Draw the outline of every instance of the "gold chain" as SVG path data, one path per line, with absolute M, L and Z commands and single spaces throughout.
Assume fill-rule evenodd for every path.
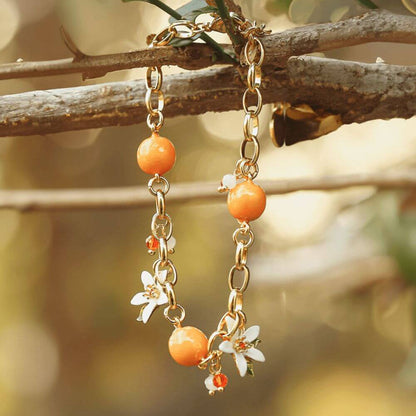
M 181 305 L 177 303 L 174 288 L 177 281 L 177 271 L 173 263 L 169 258 L 169 253 L 173 251 L 168 249 L 168 241 L 172 238 L 173 228 L 172 218 L 166 213 L 165 204 L 166 206 L 165 197 L 169 191 L 170 185 L 167 179 L 159 174 L 155 174 L 148 182 L 148 188 L 150 193 L 155 197 L 156 211 L 152 218 L 151 225 L 151 229 L 153 237 L 158 240 L 158 259 L 154 262 L 153 267 L 154 275 L 158 278 L 164 270 L 166 272 L 166 276 L 164 280 L 158 282 L 162 287 L 168 298 L 168 305 L 164 310 L 164 315 L 166 319 L 176 327 L 180 326 L 185 317 L 185 310 Z M 148 67 L 146 75 L 146 91 L 145 100 L 148 113 L 147 120 L 147 124 L 153 133 L 158 133 L 164 122 L 163 112 L 164 106 L 164 96 L 162 91 L 163 77 L 162 71 L 160 67 Z M 153 95 L 157 97 L 157 107 L 153 107 L 152 99 Z M 154 83 L 152 79 L 153 74 L 157 74 Z
M 149 46 L 152 47 L 166 46 L 174 39 L 191 39 L 202 33 L 208 33 L 213 31 L 224 32 L 222 21 L 220 17 L 214 14 L 213 13 L 214 19 L 208 23 L 197 23 L 185 20 L 178 20 L 172 23 L 166 28 L 159 32 L 158 34 L 154 35 Z
M 259 127 L 259 117 L 262 107 L 262 95 L 260 90 L 262 78 L 261 66 L 264 60 L 264 47 L 259 38 L 267 33 L 263 26 L 257 26 L 255 22 L 241 19 L 237 14 L 230 13 L 240 32 L 247 40 L 244 49 L 245 64 L 248 65 L 247 80 L 247 87 L 243 95 L 242 103 L 245 114 L 243 125 L 244 138 L 240 147 L 240 158 L 237 162 L 234 174 L 238 180 L 243 178 L 252 180 L 258 175 L 258 162 L 260 147 L 258 139 Z M 198 365 L 202 369 L 208 369 L 211 374 L 215 375 L 221 371 L 221 359 L 222 351 L 214 348 L 215 339 L 230 340 L 239 330 L 243 330 L 246 322 L 246 316 L 243 310 L 243 295 L 249 285 L 250 271 L 247 265 L 248 249 L 254 244 L 254 234 L 247 222 L 241 222 L 233 234 L 233 240 L 236 246 L 235 263 L 229 271 L 228 282 L 230 292 L 228 300 L 228 310 L 220 320 L 216 331 L 211 334 L 208 344 L 208 356 Z M 248 102 L 250 95 L 256 97 L 256 104 L 250 106 Z M 232 319 L 234 323 L 231 328 L 227 326 L 227 317 Z M 236 284 L 237 274 L 241 275 L 241 284 Z M 248 147 L 252 143 L 252 151 L 249 155 Z
M 244 64 L 248 66 L 247 77 L 247 87 L 243 94 L 242 105 L 245 113 L 243 125 L 244 138 L 240 146 L 240 156 L 234 172 L 235 179 L 253 180 L 259 172 L 258 163 L 260 148 L 258 139 L 259 127 L 259 117 L 262 107 L 262 96 L 261 92 L 262 74 L 261 66 L 264 60 L 264 48 L 259 38 L 265 34 L 264 25 L 259 25 L 230 12 L 231 17 L 239 32 L 247 40 L 244 49 Z M 240 338 L 245 328 L 246 316 L 243 310 L 243 296 L 249 284 L 250 271 L 247 265 L 248 249 L 254 244 L 254 235 L 248 222 L 239 220 L 239 227 L 233 232 L 233 238 L 236 248 L 234 265 L 230 269 L 228 276 L 229 293 L 227 310 L 219 321 L 216 329 L 208 338 L 208 353 L 199 363 L 198 368 L 207 369 L 211 376 L 221 377 L 221 360 L 223 353 L 220 348 L 215 346 L 216 342 L 232 341 L 234 336 Z M 156 173 L 148 182 L 148 189 L 155 198 L 156 210 L 151 223 L 152 236 L 158 241 L 158 258 L 153 265 L 154 275 L 167 297 L 168 306 L 164 310 L 164 317 L 177 328 L 181 328 L 181 324 L 185 317 L 185 309 L 177 302 L 174 287 L 177 281 L 177 271 L 169 256 L 168 240 L 172 238 L 173 226 L 171 218 L 166 212 L 165 199 L 170 187 L 168 179 Z M 209 23 L 196 23 L 184 20 L 176 21 L 151 38 L 150 47 L 166 46 L 174 39 L 194 39 L 201 33 L 215 31 L 224 32 L 224 24 L 219 16 L 212 14 L 213 20 Z M 157 134 L 163 124 L 164 95 L 162 91 L 163 75 L 160 67 L 148 67 L 146 75 L 146 92 L 145 101 L 148 112 L 147 123 L 152 132 Z M 248 348 L 242 340 L 236 348 Z M 250 104 L 254 98 L 255 105 Z M 251 348 L 255 344 L 249 344 Z

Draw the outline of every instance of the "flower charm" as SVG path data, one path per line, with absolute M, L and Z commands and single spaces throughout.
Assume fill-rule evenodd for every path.
M 235 187 L 237 184 L 237 179 L 235 175 L 233 174 L 226 174 L 222 179 L 220 187 L 218 188 L 218 192 L 223 193 L 228 191 Z
M 257 340 L 260 330 L 259 326 L 255 325 L 244 331 L 238 330 L 229 341 L 224 341 L 219 345 L 219 349 L 224 352 L 232 354 L 241 378 L 246 375 L 248 368 L 251 369 L 252 360 L 264 362 L 265 358 L 262 352 L 255 347 L 257 344 L 256 340 Z
M 167 271 L 166 270 L 159 273 L 159 275 L 154 277 L 147 271 L 143 271 L 141 275 L 141 279 L 144 286 L 144 292 L 139 292 L 132 298 L 131 303 L 133 305 L 143 305 L 147 303 L 147 305 L 142 307 L 141 311 L 137 320 L 147 323 L 151 315 L 157 306 L 159 306 L 168 303 L 168 299 L 161 286 L 166 280 Z
M 218 374 L 210 374 L 205 380 L 205 385 L 208 390 L 210 395 L 213 396 L 217 391 L 222 392 L 228 383 L 228 379 L 225 375 L 221 373 L 216 373 Z

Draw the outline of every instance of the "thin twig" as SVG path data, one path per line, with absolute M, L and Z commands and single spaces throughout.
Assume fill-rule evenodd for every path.
M 135 187 L 96 189 L 59 190 L 48 190 L 0 191 L 0 209 L 13 209 L 21 211 L 62 210 L 109 209 L 133 208 L 153 206 L 154 202 L 149 196 L 148 187 Z M 258 181 L 268 195 L 284 194 L 304 190 L 316 190 L 327 191 L 359 186 L 371 186 L 383 189 L 416 188 L 416 171 L 404 171 L 406 172 L 360 174 L 322 177 L 318 178 L 305 178 L 268 181 Z M 202 183 L 174 184 L 168 196 L 170 204 L 179 203 L 188 201 L 197 202 L 213 202 L 224 199 L 224 194 L 217 193 L 218 182 L 214 183 Z
M 290 57 L 319 51 L 323 51 L 371 42 L 393 42 L 415 44 L 416 40 L 416 16 L 395 15 L 385 11 L 372 11 L 362 16 L 349 19 L 336 23 L 329 23 L 305 26 L 266 36 L 262 39 L 265 49 L 265 65 L 285 67 Z M 71 73 L 83 73 L 85 78 L 90 78 L 104 76 L 108 72 L 155 65 L 176 65 L 186 69 L 198 69 L 208 67 L 214 64 L 222 64 L 226 63 L 220 56 L 218 60 L 213 60 L 213 51 L 209 46 L 202 44 L 193 44 L 183 48 L 165 47 L 126 53 L 97 56 L 88 56 L 75 62 L 71 59 L 39 62 L 22 62 L 6 64 L 0 64 L 0 79 L 7 79 L 46 76 Z M 232 50 L 231 46 L 220 45 L 229 54 Z

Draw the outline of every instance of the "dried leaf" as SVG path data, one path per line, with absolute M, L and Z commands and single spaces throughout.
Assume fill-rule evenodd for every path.
M 338 114 L 332 114 L 320 109 L 313 110 L 309 105 L 304 104 L 293 106 L 289 103 L 278 103 L 274 110 L 270 126 L 270 131 L 273 142 L 278 148 L 284 145 L 291 145 L 301 141 L 315 139 L 331 132 L 339 128 L 342 124 L 341 116 Z

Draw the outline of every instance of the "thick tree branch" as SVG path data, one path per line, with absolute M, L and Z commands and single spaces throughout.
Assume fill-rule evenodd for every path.
M 409 118 L 416 114 L 416 67 L 407 67 L 382 64 L 363 64 L 307 56 L 290 59 L 286 70 L 277 70 L 269 67 L 264 69 L 263 95 L 265 103 L 288 101 L 294 104 L 307 103 L 316 108 L 321 108 L 340 115 L 343 123 L 362 122 L 374 119 Z M 12 136 L 42 134 L 99 127 L 135 124 L 145 120 L 147 112 L 144 102 L 145 88 L 144 81 L 128 81 L 82 87 L 33 92 L 4 96 L 0 99 L 0 136 Z M 194 115 L 212 111 L 224 111 L 242 109 L 241 99 L 244 86 L 238 71 L 232 67 L 225 67 L 172 75 L 165 78 L 163 89 L 166 101 L 165 116 Z
M 54 210 L 114 209 L 127 208 L 149 207 L 154 205 L 154 201 L 150 196 L 146 186 L 140 187 L 111 188 L 103 189 L 50 190 L 0 191 L 0 209 L 15 209 L 21 211 Z M 323 177 L 319 178 L 305 178 L 271 181 L 258 181 L 268 195 L 283 194 L 303 190 L 334 190 L 357 186 L 373 186 L 380 189 L 405 188 L 416 188 L 416 171 L 408 171 L 407 172 L 362 174 Z M 210 183 L 203 183 L 175 184 L 168 196 L 169 204 L 180 203 L 188 201 L 197 202 L 214 202 L 225 198 L 224 194 L 217 193 L 218 182 Z
M 266 36 L 263 40 L 265 48 L 265 64 L 281 67 L 285 67 L 288 59 L 293 56 L 371 42 L 385 42 L 416 43 L 416 16 L 395 15 L 385 11 L 372 11 L 361 16 L 349 19 L 336 23 L 329 23 L 305 26 Z M 157 65 L 175 65 L 187 69 L 198 69 L 208 67 L 214 64 L 225 63 L 221 60 L 213 60 L 213 51 L 209 46 L 202 44 L 194 44 L 187 47 L 181 48 L 166 47 L 127 53 L 97 56 L 88 56 L 74 62 L 71 58 L 59 60 L 40 62 L 22 62 L 0 65 L 0 79 L 6 79 L 45 76 L 73 73 L 82 73 L 84 78 L 90 78 L 102 76 L 112 71 Z M 223 46 L 228 54 L 232 51 L 231 46 Z

